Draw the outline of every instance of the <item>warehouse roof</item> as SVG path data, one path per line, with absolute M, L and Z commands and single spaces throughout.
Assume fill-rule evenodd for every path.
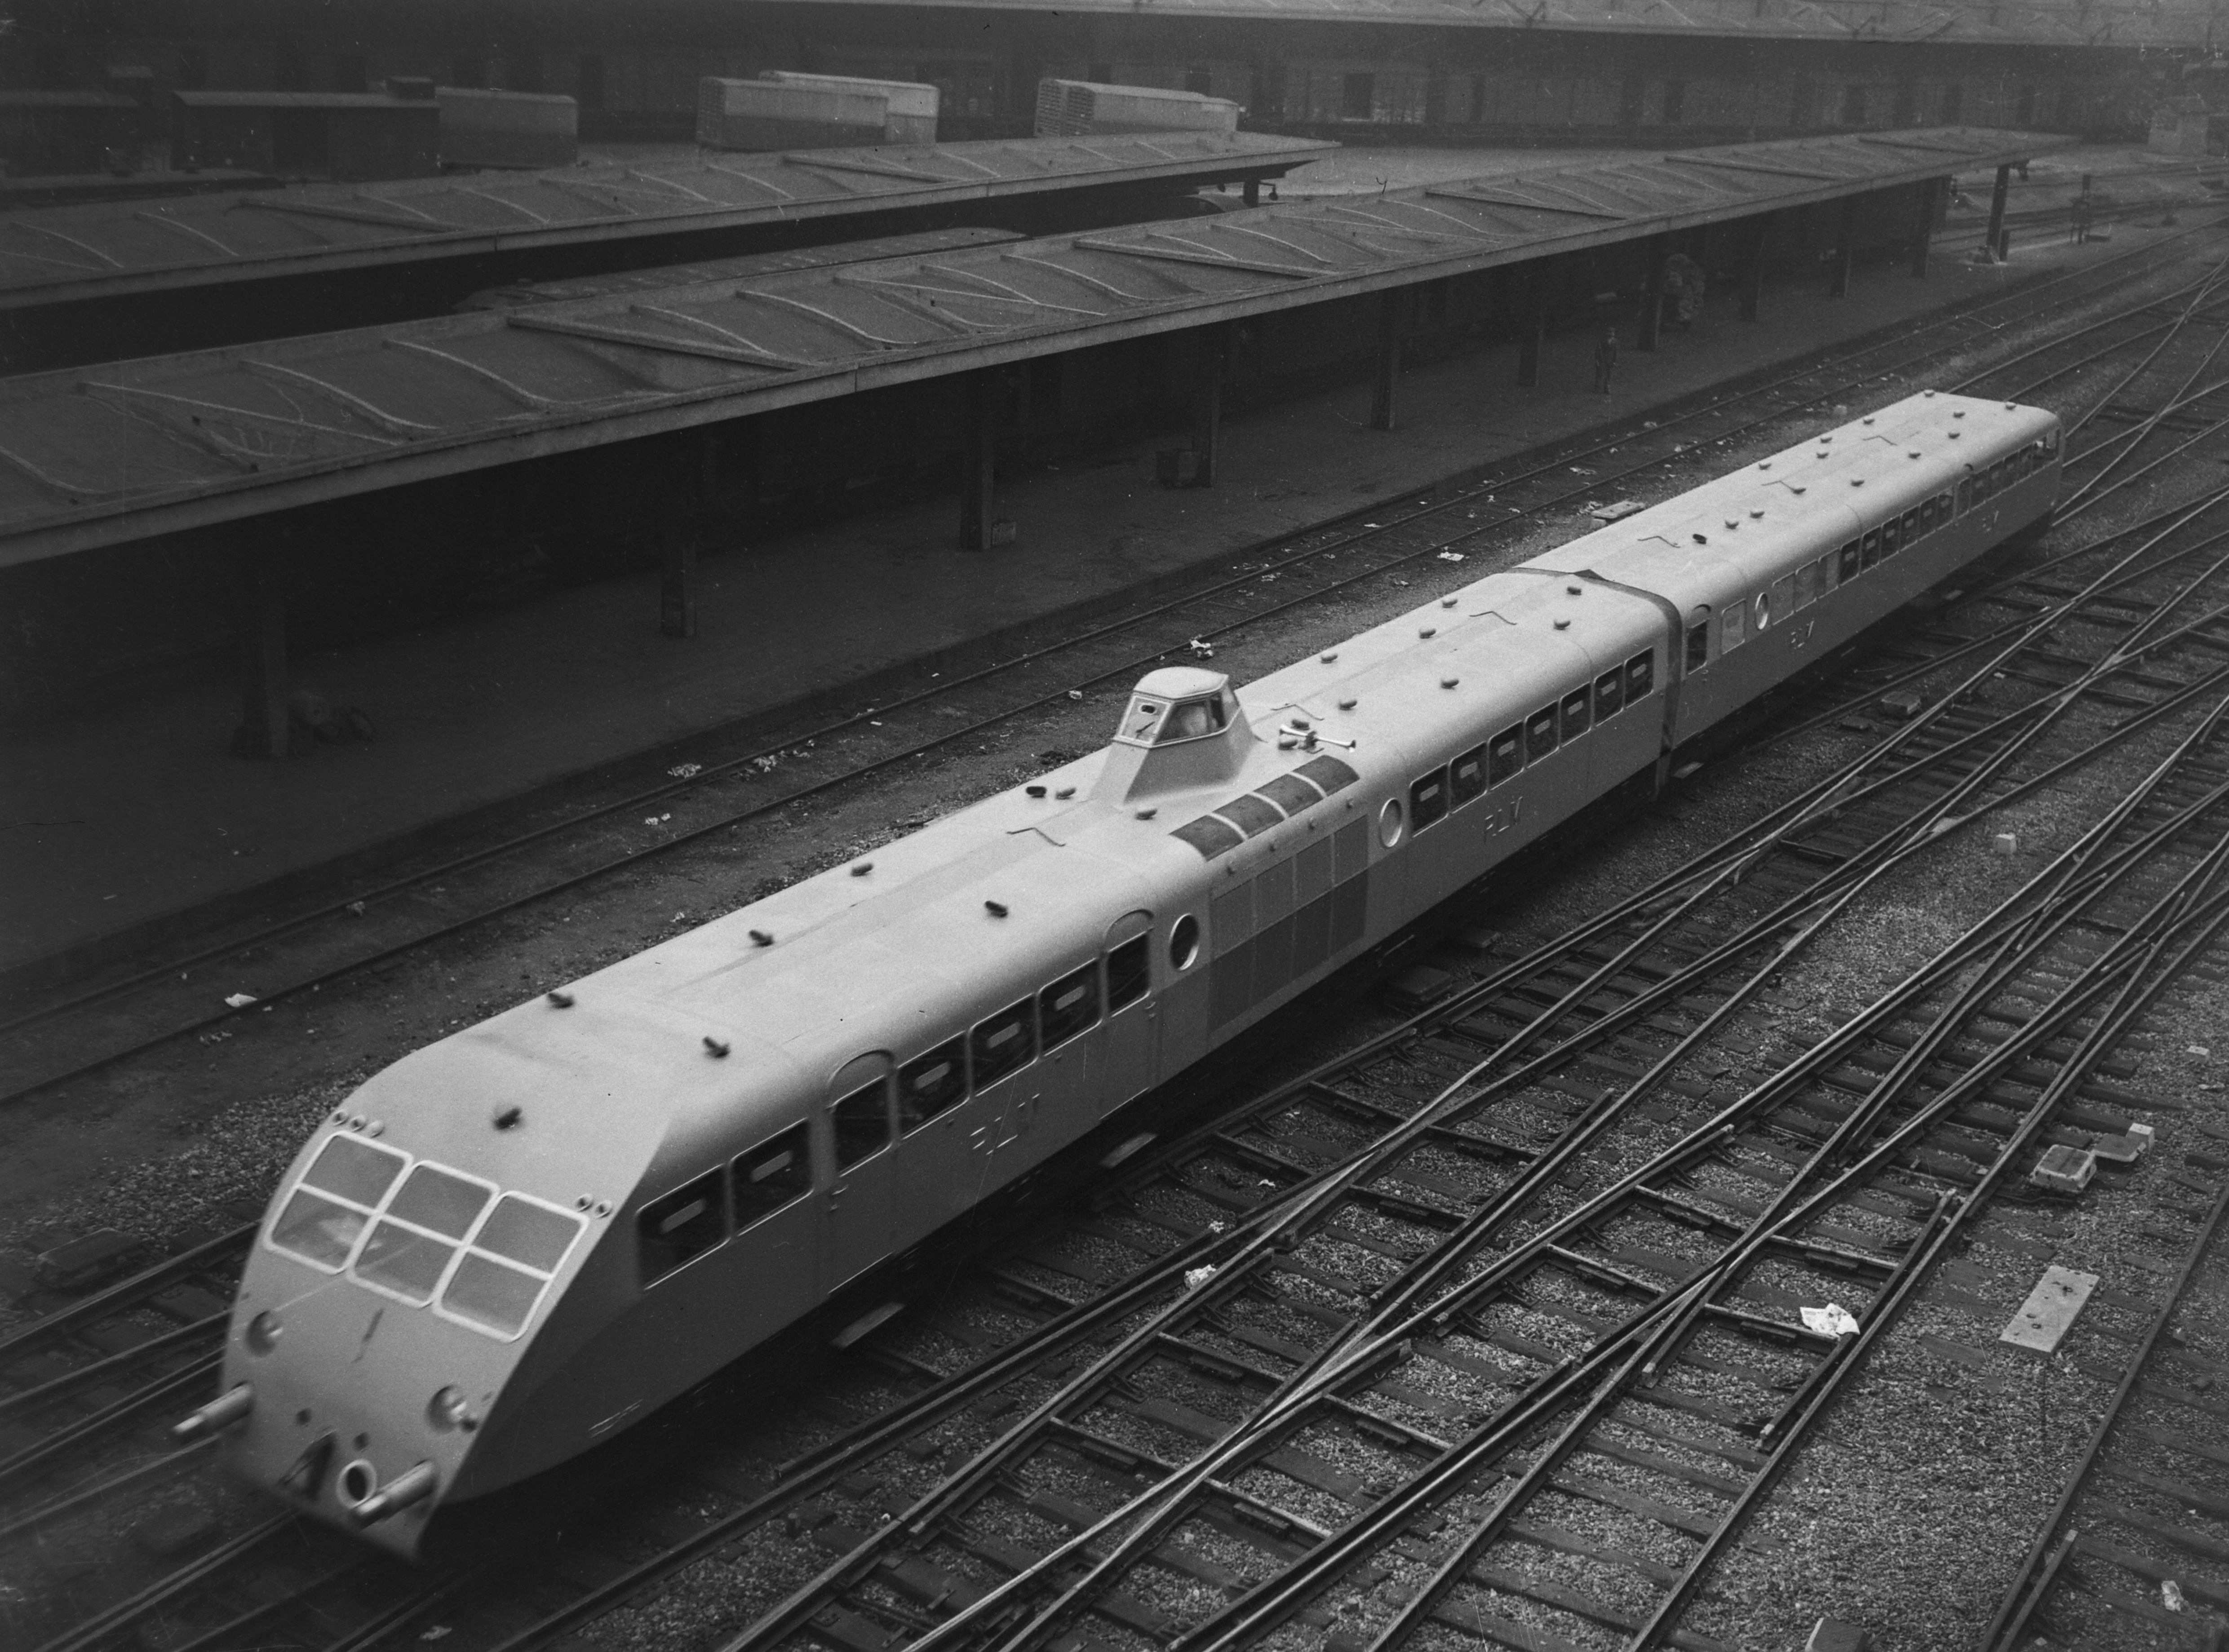
M 1422 24 L 1449 27 L 1842 40 L 2082 46 L 2210 45 L 2209 11 L 2192 0 L 2161 0 L 2161 3 L 2078 0 L 912 0 L 916 8 L 1120 15 L 1128 18 L 1278 20 Z M 815 4 L 885 4 L 887 0 L 810 0 Z
M 1178 133 L 800 151 L 769 154 L 707 153 L 671 162 L 591 165 L 345 186 L 328 185 L 214 194 L 162 202 L 112 202 L 10 213 L 0 225 L 0 309 L 184 289 L 300 273 L 780 222 L 893 209 L 1151 181 L 1199 184 L 1245 177 L 1275 177 L 1337 147 L 1326 142 L 1246 133 Z
M 1935 129 L 1741 145 L 1597 162 L 1364 196 L 1300 202 L 1195 219 L 556 302 L 0 380 L 0 567 L 980 367 L 1314 304 L 2022 158 L 2072 140 L 2010 132 Z

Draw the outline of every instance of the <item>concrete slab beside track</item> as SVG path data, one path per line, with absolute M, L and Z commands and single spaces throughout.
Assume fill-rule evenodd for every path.
M 243 762 L 227 755 L 238 692 L 217 682 L 74 714 L 13 737 L 0 750 L 18 800 L 0 837 L 0 971 L 96 938 L 141 932 L 181 909 L 258 901 L 277 885 L 610 763 L 647 757 L 701 730 L 891 673 L 934 669 L 937 652 L 1224 562 L 1249 544 L 1648 408 L 1720 381 L 1913 319 L 1980 291 L 2129 251 L 2162 232 L 2128 227 L 2111 247 L 2043 243 L 1994 268 L 1938 260 L 1934 278 L 1917 282 L 1900 268 L 1860 267 L 1847 299 L 1829 299 L 1818 282 L 1768 286 L 1761 325 L 1738 322 L 1731 292 L 1708 303 L 1693 333 L 1670 333 L 1659 353 L 1628 357 L 1610 402 L 1588 394 L 1590 336 L 1551 338 L 1538 390 L 1509 390 L 1515 344 L 1410 370 L 1403 389 L 1409 415 L 1391 434 L 1367 429 L 1368 385 L 1348 385 L 1228 421 L 1222 486 L 1169 492 L 1152 485 L 1150 440 L 1092 466 L 1046 471 L 1002 484 L 1002 506 L 1023 524 L 1019 539 L 986 559 L 953 548 L 947 499 L 708 554 L 699 640 L 679 645 L 657 634 L 655 573 L 564 591 L 523 607 L 299 659 L 298 680 L 374 715 L 380 739 L 283 764 Z

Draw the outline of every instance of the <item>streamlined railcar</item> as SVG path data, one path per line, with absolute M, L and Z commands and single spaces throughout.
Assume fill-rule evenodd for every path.
M 402 1553 L 425 1552 L 434 1518 L 556 1468 L 633 1424 L 1055 1154 L 1615 787 L 1662 772 L 1681 747 L 1975 556 L 2046 518 L 2058 485 L 2059 421 L 2041 410 L 1924 392 L 1473 584 L 1245 686 L 1192 666 L 1156 670 L 1137 685 L 1108 747 L 410 1055 L 369 1080 L 306 1141 L 271 1203 L 239 1289 L 219 1398 L 179 1425 L 184 1436 L 222 1432 L 232 1469 L 298 1507 Z

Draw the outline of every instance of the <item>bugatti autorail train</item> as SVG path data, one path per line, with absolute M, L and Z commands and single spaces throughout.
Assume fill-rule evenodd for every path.
M 276 1495 L 400 1552 L 421 1552 L 434 1514 L 516 1485 L 625 1430 L 1202 1057 L 1606 793 L 1662 768 L 1685 743 L 1974 558 L 2046 517 L 2058 485 L 2060 426 L 2046 411 L 1924 392 L 1481 581 L 1244 687 L 1198 667 L 1158 669 L 1136 685 L 1109 746 L 894 843 L 416 1051 L 369 1080 L 306 1142 L 269 1205 L 237 1297 L 221 1394 L 180 1430 L 224 1434 L 230 1466 Z

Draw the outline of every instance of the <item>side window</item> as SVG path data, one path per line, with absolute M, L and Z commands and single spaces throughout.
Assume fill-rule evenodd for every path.
M 1800 610 L 1809 606 L 1815 599 L 1819 569 L 1816 563 L 1806 562 L 1799 566 L 1793 579 L 1793 609 Z
M 977 1025 L 970 1037 L 970 1050 L 976 1090 L 981 1090 L 1033 1060 L 1037 1053 L 1032 1000 L 1025 1000 Z
M 1563 697 L 1560 710 L 1563 738 L 1567 741 L 1584 734 L 1590 723 L 1591 688 L 1583 686 Z
M 1837 556 L 1838 583 L 1846 583 L 1855 579 L 1860 572 L 1860 541 L 1853 540 L 1841 546 Z
M 1917 535 L 1918 511 L 1915 509 L 1905 511 L 1900 519 L 1899 545 L 1907 547 Z
M 1445 818 L 1449 807 L 1447 770 L 1440 768 L 1413 781 L 1410 792 L 1412 830 L 1420 832 Z
M 1557 744 L 1557 705 L 1551 704 L 1539 710 L 1528 717 L 1524 726 L 1526 761 L 1528 764 L 1538 762 L 1555 750 Z
M 1961 479 L 1956 487 L 1956 511 L 1962 513 L 1971 508 L 1974 502 L 1974 479 L 1969 476 Z
M 1689 627 L 1686 634 L 1685 666 L 1687 671 L 1695 671 L 1707 665 L 1710 654 L 1709 643 L 1710 623 L 1706 620 Z
M 1870 569 L 1880 561 L 1882 532 L 1880 529 L 1876 528 L 1866 531 L 1862 539 L 1861 563 L 1862 569 Z
M 1111 1014 L 1145 997 L 1150 987 L 1150 936 L 1140 935 L 1118 946 L 1106 956 L 1107 1005 Z
M 1648 697 L 1654 691 L 1654 651 L 1646 651 L 1628 659 L 1625 666 L 1625 702 L 1630 705 Z
M 639 1280 L 646 1287 L 724 1241 L 727 1231 L 722 1172 L 715 1169 L 642 1206 L 637 1218 Z
M 731 1168 L 731 1192 L 736 1228 L 741 1231 L 809 1192 L 812 1183 L 808 1125 L 801 1122 L 734 1159 Z
M 1505 782 L 1520 772 L 1524 764 L 1523 728 L 1519 725 L 1508 728 L 1494 736 L 1488 743 L 1489 783 L 1496 785 Z
M 890 1141 L 886 1081 L 879 1079 L 840 1099 L 831 1110 L 837 1169 L 842 1171 L 880 1150 Z
M 1593 687 L 1595 717 L 1599 722 L 1616 714 L 1623 706 L 1622 674 L 1621 670 L 1612 670 L 1597 678 Z M 1696 627 L 1705 632 L 1705 645 L 1707 648 L 1707 627 Z M 1693 633 L 1690 633 L 1690 641 L 1692 648 Z
M 2046 431 L 2039 442 L 2040 450 L 2046 455 L 2050 455 L 2057 450 L 2059 431 L 2055 427 Z
M 1450 806 L 1458 808 L 1485 793 L 1488 786 L 1486 749 L 1481 746 L 1460 755 L 1449 765 Z
M 1721 655 L 1742 646 L 1745 640 L 1744 620 L 1747 610 L 1746 601 L 1738 598 L 1727 605 L 1722 618 L 1719 651 Z
M 1039 1019 L 1044 1048 L 1050 1049 L 1096 1024 L 1100 1018 L 1098 969 L 1095 961 L 1044 988 L 1039 993 Z
M 1954 513 L 1954 493 L 1947 491 L 1937 497 L 1937 518 L 1938 524 L 1947 524 Z
M 965 1100 L 967 1091 L 963 1038 L 955 1038 L 903 1065 L 898 1071 L 899 1100 L 903 1128 L 909 1131 L 931 1120 Z
M 1881 527 L 1881 557 L 1885 560 L 1897 554 L 1902 546 L 1902 539 L 1900 518 L 1892 517 Z

